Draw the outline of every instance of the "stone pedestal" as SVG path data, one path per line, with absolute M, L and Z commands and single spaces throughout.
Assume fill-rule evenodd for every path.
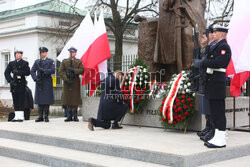
M 159 107 L 162 101 L 161 99 L 154 99 L 150 101 L 141 114 L 130 114 L 128 113 L 125 117 L 123 121 L 123 124 L 132 125 L 139 125 L 149 127 L 162 127 L 161 122 L 158 115 L 159 111 Z M 249 124 L 248 109 L 248 97 L 240 97 L 236 98 L 236 126 L 242 126 L 247 125 Z M 93 117 L 96 118 L 98 110 L 100 97 L 85 97 L 84 99 L 83 97 L 82 111 L 82 115 L 83 121 L 87 121 L 89 117 Z M 201 115 L 196 112 L 193 118 L 192 123 L 188 125 L 188 130 L 195 130 L 195 131 L 203 129 L 206 123 L 204 115 Z M 227 128 L 229 128 L 233 127 L 233 98 L 229 96 L 226 100 L 226 112 L 227 124 Z

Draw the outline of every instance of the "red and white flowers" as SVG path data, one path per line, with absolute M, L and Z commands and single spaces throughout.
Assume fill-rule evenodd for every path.
M 162 125 L 166 128 L 173 127 L 185 128 L 184 127 L 189 119 L 193 117 L 194 111 L 195 94 L 190 91 L 191 84 L 188 77 L 187 77 L 187 72 L 183 71 L 177 75 L 175 73 L 167 84 L 166 94 L 160 107 L 160 111 L 161 111 L 160 117 L 162 121 Z

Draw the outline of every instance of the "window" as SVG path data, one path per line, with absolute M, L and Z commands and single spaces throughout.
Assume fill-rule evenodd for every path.
M 3 61 L 4 65 L 3 71 L 5 71 L 6 67 L 7 69 L 8 64 L 10 61 L 10 52 L 6 52 L 2 53 L 3 60 L 4 62 Z M 8 83 L 6 79 L 5 78 L 4 85 L 7 85 Z

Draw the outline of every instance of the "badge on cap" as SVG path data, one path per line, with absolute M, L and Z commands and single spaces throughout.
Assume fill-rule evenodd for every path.
M 227 52 L 225 50 L 221 50 L 221 55 L 223 55 Z

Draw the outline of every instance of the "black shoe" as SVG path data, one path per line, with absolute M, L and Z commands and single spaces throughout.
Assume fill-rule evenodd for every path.
M 226 147 L 226 145 L 220 146 L 215 145 L 208 142 L 206 142 L 203 144 L 209 148 L 221 148 Z
M 17 122 L 23 122 L 23 120 L 19 119 L 18 118 Z
M 17 122 L 19 120 L 12 119 L 11 122 Z
M 209 130 L 205 135 L 200 137 L 200 139 L 204 141 L 205 142 L 206 142 L 213 138 L 214 136 L 215 131 L 213 130 Z
M 201 131 L 197 132 L 197 135 L 200 137 L 205 135 L 205 134 L 211 129 L 207 127 Z
M 77 116 L 74 116 L 73 121 L 78 122 L 79 122 L 79 120 Z
M 41 117 L 39 117 L 34 121 L 37 122 L 41 122 L 45 120 Z
M 112 129 L 122 129 L 123 127 L 118 125 L 118 123 L 113 123 L 112 125 Z
M 45 120 L 45 122 L 49 122 L 49 119 L 46 115 Z
M 68 122 L 73 121 L 72 118 L 73 117 L 69 117 L 63 121 Z
M 93 118 L 89 118 L 88 121 L 88 128 L 92 131 L 94 131 L 93 120 Z

